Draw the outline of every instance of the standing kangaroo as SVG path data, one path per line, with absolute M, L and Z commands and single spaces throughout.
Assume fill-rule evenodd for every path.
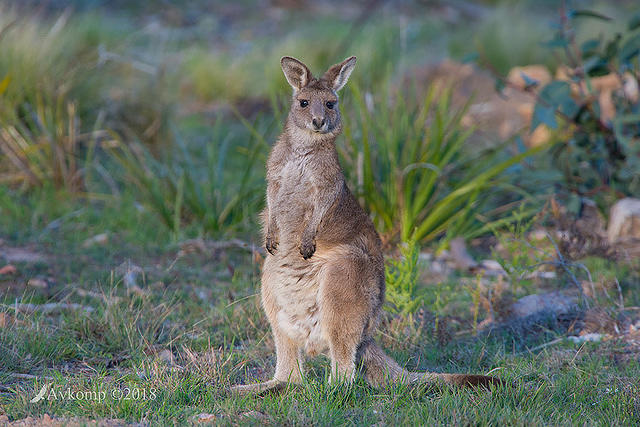
M 281 64 L 286 79 L 293 88 L 291 109 L 282 133 L 271 151 L 267 164 L 267 201 L 263 216 L 267 254 L 263 268 L 261 294 L 263 307 L 269 320 L 275 340 L 277 360 L 273 379 L 263 383 L 236 386 L 231 390 L 242 393 L 253 393 L 281 387 L 287 383 L 300 383 L 303 378 L 303 351 L 312 356 L 328 349 L 331 361 L 330 381 L 353 381 L 358 363 L 362 362 L 365 380 L 376 388 L 391 382 L 438 382 L 461 385 L 484 385 L 501 382 L 496 378 L 478 375 L 408 372 L 383 352 L 373 338 L 385 298 L 385 272 L 381 241 L 370 219 L 347 187 L 338 159 L 335 142 L 342 129 L 337 93 L 346 83 L 356 64 L 356 57 L 351 57 L 331 67 L 318 80 L 303 63 L 291 57 L 282 57 Z

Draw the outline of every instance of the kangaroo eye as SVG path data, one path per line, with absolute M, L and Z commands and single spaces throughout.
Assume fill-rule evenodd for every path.
M 335 105 L 335 102 L 331 101 L 327 101 L 326 103 L 326 107 L 329 109 L 333 109 Z
M 300 106 L 303 108 L 308 106 L 308 101 L 306 100 L 300 100 Z

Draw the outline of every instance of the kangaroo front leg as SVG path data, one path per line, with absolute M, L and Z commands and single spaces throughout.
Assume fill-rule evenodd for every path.
M 276 182 L 269 185 L 267 191 L 267 199 L 265 221 L 266 228 L 265 239 L 265 247 L 270 254 L 275 255 L 279 242 L 279 228 L 275 216 L 272 211 L 279 188 L 279 183 Z
M 327 212 L 335 202 L 344 184 L 341 174 L 332 186 L 326 187 L 319 187 L 315 189 L 313 210 L 302 233 L 300 243 L 300 252 L 304 259 L 309 259 L 315 253 L 316 247 L 316 243 L 315 239 L 321 222 Z

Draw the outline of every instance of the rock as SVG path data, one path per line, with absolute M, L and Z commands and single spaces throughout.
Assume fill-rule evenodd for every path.
M 32 278 L 28 280 L 27 284 L 30 288 L 31 287 L 42 289 L 46 289 L 49 287 L 49 283 L 45 280 L 41 278 Z
M 501 140 L 508 139 L 521 130 L 527 123 L 518 112 L 520 104 L 533 104 L 533 97 L 529 94 L 508 87 L 502 94 L 497 93 L 494 87 L 495 78 L 487 72 L 478 69 L 469 64 L 462 64 L 448 59 L 439 63 L 415 68 L 408 74 L 405 80 L 405 87 L 412 87 L 417 84 L 416 90 L 423 91 L 432 84 L 435 89 L 437 97 L 446 88 L 452 88 L 452 108 L 460 108 L 468 103 L 469 99 L 473 96 L 473 101 L 462 121 L 463 126 L 473 126 L 478 132 L 470 137 L 483 145 L 490 139 Z
M 471 270 L 479 265 L 471 256 L 468 252 L 466 246 L 464 238 L 460 237 L 453 238 L 450 243 L 450 256 L 456 268 L 467 271 Z
M 611 73 L 606 75 L 598 77 L 594 77 L 590 79 L 590 83 L 592 88 L 595 92 L 610 91 L 616 90 L 622 87 L 622 82 L 620 78 L 617 73 Z
M 630 100 L 633 104 L 634 103 L 638 102 L 639 97 L 639 93 L 638 80 L 632 74 L 627 72 L 623 76 L 623 92 L 626 98 Z
M 159 358 L 170 366 L 174 364 L 174 357 L 173 353 L 169 350 L 167 349 L 163 349 L 158 355 Z
M 487 275 L 492 276 L 507 276 L 507 273 L 499 262 L 489 259 L 480 261 L 480 267 Z
M 511 313 L 512 317 L 521 318 L 527 317 L 533 315 L 547 313 L 552 313 L 555 315 L 560 315 L 569 313 L 578 307 L 578 302 L 576 297 L 572 296 L 557 291 L 555 292 L 529 295 L 519 299 L 511 307 Z
M 630 198 L 625 198 L 616 202 L 610 209 L 609 220 L 607 230 L 607 237 L 610 244 L 614 244 L 619 241 L 640 240 L 640 199 Z
M 0 275 L 6 275 L 15 274 L 17 271 L 16 267 L 11 264 L 8 264 L 1 268 L 0 269 Z
M 85 240 L 82 245 L 83 248 L 88 248 L 95 245 L 104 245 L 108 242 L 109 238 L 109 237 L 108 233 L 101 233 L 96 235 Z
M 217 420 L 217 416 L 215 414 L 207 413 L 202 413 L 193 417 L 193 420 L 198 423 L 203 423 L 214 422 Z
M 604 336 L 603 334 L 595 333 L 590 333 L 579 336 L 569 336 L 568 339 L 578 344 L 586 342 L 597 342 L 601 341 Z
M 539 124 L 528 136 L 526 141 L 526 145 L 531 148 L 535 148 L 542 145 L 546 144 L 551 138 L 551 132 L 549 128 L 544 124 Z
M 140 267 L 134 264 L 129 261 L 126 261 L 116 268 L 116 272 L 122 275 L 122 279 L 128 291 L 132 291 L 136 293 L 142 294 L 143 293 L 141 288 L 138 284 L 138 276 L 143 276 L 144 281 L 144 270 Z

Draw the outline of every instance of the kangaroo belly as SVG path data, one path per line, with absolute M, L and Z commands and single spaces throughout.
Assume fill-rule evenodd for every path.
M 294 341 L 310 355 L 314 355 L 325 350 L 328 346 L 327 341 L 323 334 L 321 319 L 320 282 L 322 266 L 322 262 L 309 262 L 298 255 L 293 257 L 287 257 L 269 256 L 265 262 L 271 264 L 269 269 L 265 268 L 270 274 L 263 275 L 263 286 L 268 286 L 276 305 L 275 321 L 281 331 Z

